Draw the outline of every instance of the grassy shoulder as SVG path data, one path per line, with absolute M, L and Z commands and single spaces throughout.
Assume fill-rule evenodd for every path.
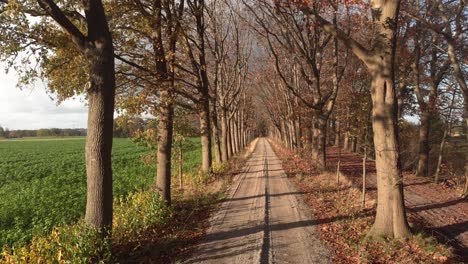
M 305 202 L 309 205 L 314 215 L 318 216 L 316 227 L 321 237 L 335 253 L 334 263 L 451 263 L 455 261 L 450 249 L 446 246 L 437 242 L 435 238 L 425 234 L 422 228 L 413 225 L 414 236 L 407 241 L 388 240 L 384 239 L 378 240 L 370 240 L 365 237 L 372 224 L 375 214 L 375 207 L 362 209 L 361 204 L 361 192 L 343 178 L 338 186 L 335 174 L 331 173 L 318 174 L 313 172 L 310 161 L 302 158 L 278 144 L 272 143 L 275 151 L 282 160 L 283 166 L 290 179 L 304 195 Z
M 131 193 L 127 196 L 115 199 L 114 210 L 113 233 L 110 243 L 102 243 L 97 234 L 85 226 L 81 220 L 73 224 L 63 225 L 54 228 L 50 234 L 42 236 L 34 236 L 29 244 L 17 247 L 4 247 L 1 254 L 0 263 L 105 263 L 109 262 L 122 263 L 171 263 L 191 253 L 192 246 L 204 235 L 210 214 L 220 204 L 233 176 L 238 173 L 245 159 L 240 156 L 226 163 L 214 165 L 213 174 L 204 174 L 195 169 L 183 174 L 183 186 L 181 187 L 175 175 L 173 181 L 173 203 L 170 208 L 164 205 L 155 191 L 151 189 Z

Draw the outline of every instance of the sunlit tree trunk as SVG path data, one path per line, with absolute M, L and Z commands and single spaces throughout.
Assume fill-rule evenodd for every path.
M 225 111 L 223 110 L 222 109 L 221 120 L 221 149 L 222 159 L 223 161 L 227 161 L 230 157 L 228 154 L 228 132 L 227 115 Z
M 212 129 L 212 137 L 214 141 L 215 160 L 218 164 L 219 163 L 223 161 L 221 151 L 221 142 L 219 132 L 218 111 L 217 112 L 216 93 L 213 97 L 212 109 L 211 113 Z
M 321 18 L 324 29 L 342 40 L 347 47 L 366 64 L 372 77 L 371 90 L 372 106 L 372 122 L 377 174 L 377 205 L 375 222 L 368 235 L 374 237 L 406 238 L 411 235 L 407 221 L 404 202 L 403 187 L 399 151 L 397 116 L 398 107 L 396 97 L 396 90 L 394 84 L 394 64 L 396 43 L 397 25 L 400 0 L 373 0 L 370 2 L 373 16 L 374 33 L 373 47 L 371 51 L 365 48 L 344 32 L 339 30 L 329 22 Z
M 394 65 L 397 23 L 399 6 L 399 1 L 374 0 L 371 7 L 382 14 L 375 16 L 376 33 L 379 34 L 373 57 L 375 63 L 369 64 L 372 77 L 371 95 L 373 104 L 372 117 L 373 134 L 376 157 L 377 183 L 377 211 L 374 224 L 369 234 L 373 236 L 382 236 L 400 238 L 408 237 L 410 233 L 405 211 L 403 191 L 403 185 L 400 162 L 398 136 L 396 91 L 394 84 Z
M 230 119 L 229 118 L 227 123 L 228 123 L 227 129 L 228 141 L 227 139 L 228 145 L 228 157 L 233 157 L 234 153 L 233 148 L 233 144 L 232 129 L 233 131 L 232 124 L 232 120 Z
M 209 109 L 209 101 L 207 98 L 206 100 L 202 100 L 201 105 L 202 108 L 200 112 L 200 131 L 201 135 L 202 155 L 202 170 L 205 172 L 209 172 L 211 169 L 212 162 L 211 139 L 211 129 Z

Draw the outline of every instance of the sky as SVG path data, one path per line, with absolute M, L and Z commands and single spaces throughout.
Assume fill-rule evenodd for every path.
M 75 98 L 66 100 L 59 105 L 46 92 L 45 85 L 39 81 L 32 87 L 20 89 L 16 86 L 17 82 L 17 75 L 12 71 L 8 74 L 5 74 L 3 65 L 0 65 L 0 126 L 11 130 L 24 129 L 55 128 L 86 128 L 87 116 L 87 108 L 82 97 Z

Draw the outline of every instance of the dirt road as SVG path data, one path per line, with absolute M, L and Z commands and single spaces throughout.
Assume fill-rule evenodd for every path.
M 222 205 L 220 209 L 211 219 L 211 225 L 206 237 L 194 251 L 193 257 L 183 263 L 308 263 L 330 263 L 330 253 L 314 233 L 314 219 L 309 215 L 310 209 L 306 208 L 302 201 L 301 196 L 289 182 L 282 168 L 281 163 L 271 148 L 267 140 L 262 138 L 258 142 L 252 156 L 248 161 L 242 173 L 237 176 L 227 198 Z

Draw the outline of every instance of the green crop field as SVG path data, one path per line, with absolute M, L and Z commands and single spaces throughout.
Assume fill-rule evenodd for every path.
M 36 139 L 31 138 L 23 140 L 6 140 L 0 141 L 0 247 L 5 244 L 24 243 L 30 240 L 33 235 L 41 235 L 49 231 L 56 225 L 71 222 L 83 216 L 86 202 L 86 179 L 84 150 L 85 138 L 54 138 Z M 113 188 L 115 197 L 124 196 L 130 192 L 147 188 L 154 181 L 155 173 L 155 165 L 149 166 L 144 164 L 141 160 L 141 156 L 149 151 L 147 148 L 138 146 L 127 139 L 114 139 L 113 156 Z M 199 165 L 201 159 L 199 139 L 192 139 L 196 148 L 185 154 L 184 170 L 188 170 Z

